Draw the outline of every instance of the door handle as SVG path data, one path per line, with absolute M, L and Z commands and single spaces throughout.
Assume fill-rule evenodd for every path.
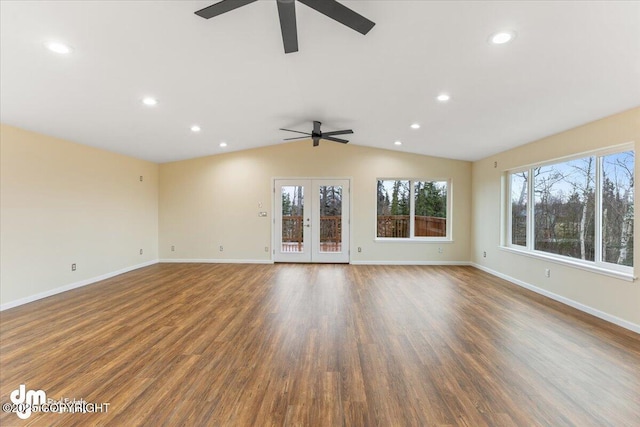
M 310 224 L 305 224 L 307 225 L 303 225 L 306 227 L 310 227 Z

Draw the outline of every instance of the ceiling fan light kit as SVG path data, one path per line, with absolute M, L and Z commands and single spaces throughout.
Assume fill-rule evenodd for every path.
M 298 51 L 297 25 L 295 9 L 295 3 L 297 1 L 354 30 L 365 36 L 373 27 L 375 23 L 335 0 L 275 0 L 277 4 L 283 42 L 285 54 Z M 257 1 L 258 0 L 223 0 L 195 12 L 195 14 L 205 19 L 209 19 Z

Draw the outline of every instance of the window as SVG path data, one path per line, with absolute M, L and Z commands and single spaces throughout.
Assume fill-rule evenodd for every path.
M 414 236 L 417 237 L 446 237 L 447 205 L 447 182 L 434 181 L 415 181 L 414 184 Z
M 579 159 L 533 169 L 534 199 L 534 249 L 542 251 L 584 260 L 594 261 L 595 213 L 595 157 L 587 157 Z
M 528 171 L 519 172 L 511 174 L 511 180 L 510 184 L 511 192 L 511 244 L 522 246 L 527 246 L 527 237 L 526 233 L 527 225 L 528 182 Z
M 410 238 L 410 182 L 407 180 L 378 180 L 377 187 L 377 237 L 390 238 Z
M 377 184 L 377 224 L 376 237 L 381 238 L 393 238 L 426 240 L 427 239 L 449 239 L 448 215 L 449 207 L 449 182 L 445 180 L 431 181 L 396 179 L 378 179 Z
M 600 211 L 602 227 L 602 257 L 604 262 L 633 267 L 634 197 L 634 151 L 627 151 L 602 157 L 602 174 L 601 207 Z
M 523 170 L 515 170 L 508 173 L 508 227 L 507 245 L 535 253 L 542 253 L 563 259 L 570 259 L 610 270 L 632 272 L 633 263 L 634 151 L 628 148 L 617 151 L 605 151 L 568 160 L 537 165 Z

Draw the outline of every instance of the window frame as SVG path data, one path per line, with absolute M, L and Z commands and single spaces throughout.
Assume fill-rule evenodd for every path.
M 635 145 L 632 141 L 619 145 L 539 162 L 511 169 L 504 171 L 505 189 L 502 199 L 506 206 L 503 212 L 504 223 L 503 227 L 504 235 L 500 248 L 525 255 L 547 260 L 584 269 L 627 280 L 635 280 L 635 266 L 626 266 L 604 261 L 602 250 L 603 239 L 602 226 L 602 181 L 603 159 L 609 155 L 630 151 L 634 151 L 634 171 L 635 169 Z M 594 245 L 594 261 L 580 259 L 535 249 L 535 214 L 534 168 L 554 165 L 595 156 L 595 179 L 594 188 L 595 192 L 594 215 L 595 226 Z M 512 212 L 512 175 L 525 171 L 528 173 L 527 188 L 527 203 L 526 246 L 514 244 L 512 242 L 512 227 L 513 223 Z
M 418 178 L 396 177 L 391 178 L 387 177 L 378 177 L 376 180 L 376 189 L 378 181 L 409 181 L 409 237 L 378 237 L 377 229 L 378 225 L 377 202 L 374 206 L 374 241 L 379 242 L 411 242 L 415 243 L 436 242 L 453 242 L 452 212 L 453 190 L 452 178 Z M 415 236 L 415 189 L 414 182 L 446 182 L 446 236 Z
M 532 188 L 531 172 L 533 167 L 529 168 L 518 168 L 506 172 L 507 182 L 507 227 L 506 244 L 510 247 L 526 250 L 531 243 L 532 232 L 534 231 L 532 226 L 533 221 L 530 221 L 531 210 L 530 203 L 530 199 Z M 514 174 L 521 173 L 523 172 L 527 172 L 527 189 L 526 226 L 526 245 L 521 245 L 513 244 L 512 239 L 513 211 L 511 202 L 512 188 L 512 180 L 509 178 Z

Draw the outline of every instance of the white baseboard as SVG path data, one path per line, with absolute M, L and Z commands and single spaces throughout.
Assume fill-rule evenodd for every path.
M 382 261 L 374 260 L 357 260 L 355 261 L 351 261 L 350 264 L 355 265 L 414 265 L 437 266 L 444 266 L 448 265 L 455 266 L 468 266 L 472 264 L 467 261 L 407 261 L 401 260 L 397 261 L 381 260 Z
M 98 282 L 125 273 L 144 267 L 157 264 L 158 260 L 156 259 L 119 270 L 76 282 L 60 287 L 26 297 L 0 305 L 0 311 L 2 311 L 25 304 L 64 292 Z
M 474 263 L 470 263 L 470 265 L 495 276 L 532 291 L 577 309 L 594 316 L 632 331 L 640 334 L 640 325 L 630 322 L 594 308 L 538 287 L 478 264 Z
M 210 263 L 233 264 L 272 264 L 275 263 L 271 260 L 264 260 L 242 259 L 160 259 L 159 262 L 162 263 Z

